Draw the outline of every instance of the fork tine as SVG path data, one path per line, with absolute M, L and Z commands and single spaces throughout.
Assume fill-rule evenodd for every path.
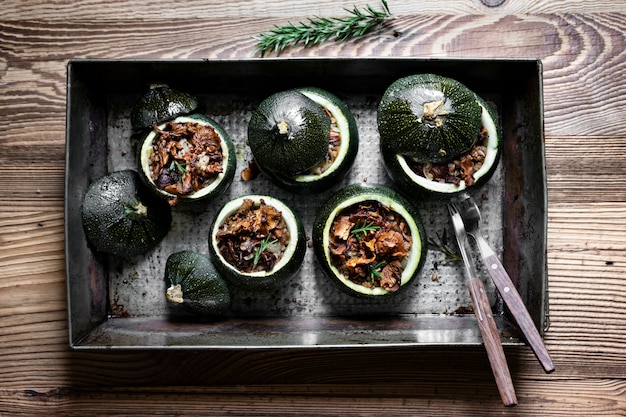
M 458 219 L 462 219 L 460 215 L 460 213 L 458 209 L 455 205 L 454 203 L 448 203 L 447 206 L 448 210 L 450 214 L 453 218 L 458 216 Z

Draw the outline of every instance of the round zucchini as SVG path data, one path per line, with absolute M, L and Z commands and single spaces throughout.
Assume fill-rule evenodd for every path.
M 393 153 L 409 156 L 420 162 L 443 162 L 469 150 L 475 142 L 481 127 L 480 119 L 481 110 L 474 93 L 458 81 L 433 74 L 416 74 L 399 79 L 392 83 L 385 92 L 379 104 L 377 115 L 377 121 L 382 147 L 390 149 Z
M 180 116 L 169 122 L 163 124 L 152 130 L 146 135 L 139 152 L 139 161 L 142 177 L 150 189 L 159 197 L 168 200 L 171 205 L 175 205 L 179 203 L 184 206 L 197 205 L 205 205 L 212 200 L 222 195 L 229 187 L 234 177 L 236 166 L 236 156 L 235 147 L 229 135 L 217 122 L 208 117 L 197 114 L 186 116 Z M 185 181 L 193 182 L 193 178 L 198 177 L 198 173 L 209 164 L 213 163 L 212 156 L 204 154 L 194 155 L 182 152 L 175 159 L 170 153 L 166 164 L 161 163 L 161 168 L 158 175 L 152 175 L 151 170 L 151 164 L 157 153 L 154 143 L 164 129 L 168 126 L 184 124 L 210 126 L 219 137 L 219 143 L 221 154 L 221 160 L 217 164 L 221 172 L 217 171 L 212 177 L 201 183 L 199 187 L 190 189 Z M 179 186 L 186 188 L 184 193 L 180 191 Z M 191 142 L 190 138 L 184 137 L 184 141 Z M 178 142 L 183 144 L 183 139 Z
M 271 196 L 257 195 L 245 195 L 229 201 L 220 209 L 211 226 L 209 238 L 209 254 L 216 268 L 229 283 L 245 289 L 266 290 L 279 286 L 296 273 L 300 268 L 306 252 L 306 239 L 303 225 L 296 212 L 285 203 Z
M 477 188 L 483 185 L 491 178 L 497 167 L 501 153 L 501 133 L 494 113 L 486 102 L 476 95 L 476 100 L 481 110 L 481 123 L 482 129 L 487 136 L 483 149 L 485 153 L 482 165 L 472 175 L 473 182 L 469 184 L 463 180 L 457 183 L 441 181 L 436 181 L 427 177 L 413 168 L 416 162 L 409 156 L 395 153 L 390 149 L 381 144 L 381 150 L 384 164 L 388 174 L 399 189 L 405 194 L 411 196 L 411 199 L 429 199 L 442 200 L 449 199 L 471 188 Z M 457 159 L 466 155 L 460 154 Z
M 170 206 L 162 200 L 155 198 L 142 183 L 137 172 L 130 170 L 112 172 L 96 180 L 89 186 L 84 197 L 81 211 L 83 228 L 88 241 L 96 250 L 124 257 L 133 257 L 144 253 L 156 246 L 166 235 L 169 231 L 172 219 Z
M 316 257 L 326 276 L 342 291 L 352 296 L 361 297 L 374 297 L 395 294 L 404 289 L 419 272 L 425 260 L 427 250 L 426 235 L 418 210 L 399 194 L 390 188 L 383 185 L 362 185 L 354 184 L 343 188 L 330 197 L 319 209 L 313 225 L 313 245 Z M 354 271 L 362 271 L 359 280 L 352 279 L 339 269 L 354 266 Z M 395 272 L 393 285 L 386 284 L 383 280 L 389 272 Z M 397 240 L 400 235 L 410 236 L 410 240 Z M 385 272 L 387 266 L 397 269 Z M 372 207 L 366 212 L 364 207 Z M 362 258 L 357 256 L 362 250 Z M 404 231 L 398 235 L 398 229 Z M 367 220 L 361 216 L 368 215 Z M 334 226 L 336 218 L 339 222 Z
M 338 183 L 341 179 L 345 177 L 351 168 L 358 152 L 359 138 L 356 122 L 348 107 L 336 96 L 322 89 L 310 87 L 296 89 L 301 93 L 317 103 L 330 116 L 331 126 L 327 144 L 326 156 L 319 163 L 305 171 L 294 175 L 288 175 L 259 164 L 259 168 L 266 174 L 273 183 L 286 190 L 295 193 L 317 193 L 325 191 Z
M 167 287 L 166 298 L 169 303 L 181 309 L 190 313 L 205 316 L 217 316 L 225 314 L 230 307 L 231 303 L 229 288 L 206 255 L 190 251 L 182 251 L 171 254 L 166 261 L 165 272 L 165 278 Z
M 313 167 L 326 157 L 328 150 L 328 140 L 330 133 L 330 120 L 319 105 L 304 94 L 295 90 L 288 90 L 274 94 L 262 101 L 252 114 L 248 127 L 248 142 L 251 151 L 258 165 L 263 168 L 290 176 L 303 172 Z
M 140 130 L 151 128 L 154 124 L 158 124 L 175 118 L 182 115 L 190 114 L 196 110 L 198 106 L 198 102 L 195 97 L 186 93 L 172 89 L 166 84 L 153 84 L 145 95 L 142 96 L 132 109 L 130 118 L 133 129 Z

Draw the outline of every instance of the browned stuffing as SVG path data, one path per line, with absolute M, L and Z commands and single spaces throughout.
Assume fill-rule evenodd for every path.
M 220 253 L 227 262 L 242 272 L 266 271 L 271 270 L 281 258 L 289 242 L 290 235 L 284 219 L 281 212 L 261 199 L 259 205 L 255 205 L 254 201 L 250 199 L 245 199 L 238 210 L 225 219 L 216 236 Z
M 213 127 L 191 122 L 183 123 L 173 123 L 169 122 L 161 129 L 154 124 L 153 128 L 158 132 L 153 142 L 153 151 L 150 163 L 151 176 L 157 187 L 169 193 L 179 196 L 191 194 L 210 184 L 223 170 L 223 157 L 220 137 Z M 172 200 L 172 204 L 177 203 L 177 198 Z
M 461 181 L 465 181 L 466 186 L 471 186 L 475 180 L 473 174 L 482 167 L 487 151 L 488 131 L 483 127 L 474 146 L 469 151 L 458 156 L 451 161 L 439 163 L 419 163 L 407 158 L 409 165 L 414 172 L 419 175 L 434 181 L 459 185 Z
M 401 276 L 404 269 L 404 261 L 408 256 L 412 242 L 410 230 L 405 220 L 398 214 L 378 201 L 365 201 L 346 208 L 337 215 L 332 224 L 329 237 L 330 241 L 329 247 L 332 263 L 345 277 L 358 284 L 370 288 L 381 287 L 386 290 L 392 292 L 399 289 Z

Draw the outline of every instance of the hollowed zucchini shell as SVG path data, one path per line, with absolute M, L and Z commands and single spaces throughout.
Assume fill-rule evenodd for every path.
M 399 79 L 392 83 L 385 92 L 379 104 L 377 115 L 377 122 L 380 135 L 381 145 L 395 153 L 410 156 L 421 162 L 443 162 L 469 150 L 473 145 L 480 130 L 480 118 L 481 110 L 476 100 L 476 95 L 464 85 L 453 79 L 433 74 L 416 74 Z
M 247 195 L 239 197 L 228 202 L 220 209 L 211 226 L 209 237 L 209 255 L 215 266 L 227 282 L 245 289 L 267 290 L 279 286 L 294 275 L 301 267 L 306 251 L 306 238 L 303 225 L 299 217 L 293 209 L 285 203 L 273 197 L 264 195 Z M 269 271 L 242 272 L 226 261 L 220 253 L 216 236 L 225 219 L 239 209 L 245 199 L 252 199 L 257 206 L 262 198 L 267 205 L 273 206 L 281 212 L 290 234 L 290 240 L 280 261 Z
M 413 278 L 418 274 L 424 263 L 427 251 L 426 233 L 419 212 L 408 200 L 392 189 L 383 185 L 363 185 L 353 184 L 341 189 L 331 196 L 319 209 L 314 222 L 312 239 L 316 258 L 326 276 L 342 291 L 352 296 L 359 297 L 376 297 L 396 294 L 406 288 Z M 357 203 L 372 200 L 377 201 L 390 208 L 405 219 L 411 231 L 412 245 L 401 279 L 399 290 L 391 292 L 379 287 L 372 289 L 354 283 L 341 274 L 337 268 L 332 264 L 329 249 L 329 235 L 332 224 L 336 216 L 343 210 Z
M 234 144 L 226 131 L 214 120 L 201 114 L 195 114 L 187 116 L 181 116 L 171 120 L 171 123 L 196 123 L 213 127 L 219 135 L 221 139 L 221 148 L 223 156 L 222 166 L 223 170 L 209 185 L 193 193 L 185 195 L 178 196 L 178 202 L 183 206 L 203 206 L 218 197 L 224 194 L 231 184 L 236 170 L 236 153 Z M 153 128 L 146 136 L 141 146 L 139 154 L 139 160 L 140 172 L 144 181 L 152 192 L 157 196 L 166 200 L 171 200 L 176 198 L 177 196 L 158 187 L 152 179 L 150 173 L 150 157 L 153 151 L 152 144 L 158 133 Z M 162 128 L 166 125 L 163 124 L 158 127 Z
M 310 87 L 296 89 L 331 113 L 335 119 L 341 136 L 341 144 L 337 158 L 323 173 L 319 174 L 302 173 L 293 175 L 288 175 L 265 166 L 258 164 L 262 172 L 276 185 L 288 191 L 295 193 L 318 193 L 327 190 L 338 183 L 350 170 L 358 153 L 359 141 L 358 129 L 354 117 L 345 103 L 336 96 L 322 89 Z
M 442 200 L 449 199 L 469 189 L 474 189 L 483 185 L 491 178 L 497 167 L 501 153 L 501 132 L 498 125 L 496 116 L 489 105 L 481 98 L 476 95 L 476 100 L 481 109 L 481 123 L 486 129 L 489 135 L 486 158 L 481 168 L 474 173 L 474 183 L 468 187 L 463 181 L 459 185 L 448 183 L 441 183 L 426 178 L 414 172 L 407 163 L 408 156 L 395 153 L 381 143 L 381 150 L 384 164 L 388 174 L 402 193 L 413 199 L 429 199 Z
M 96 250 L 124 257 L 130 257 L 142 254 L 153 248 L 165 237 L 169 230 L 171 222 L 171 209 L 167 203 L 154 197 L 143 184 L 135 171 L 127 170 L 110 173 L 96 180 L 89 186 L 84 197 L 82 207 L 82 223 L 87 240 Z
M 252 114 L 248 127 L 248 144 L 257 164 L 266 170 L 277 172 L 287 176 L 296 175 L 314 166 L 326 156 L 328 149 L 328 140 L 330 132 L 330 120 L 317 103 L 302 93 L 295 90 L 288 90 L 273 94 L 262 101 Z
M 166 298 L 170 304 L 181 309 L 194 314 L 206 316 L 213 316 L 225 314 L 231 305 L 230 293 L 226 283 L 206 255 L 190 251 L 182 251 L 171 254 L 167 259 L 165 269 L 166 289 Z
M 131 126 L 136 130 L 151 128 L 153 124 L 159 124 L 165 121 L 170 120 L 182 115 L 190 114 L 196 110 L 198 106 L 198 100 L 193 96 L 188 94 L 171 88 L 165 84 L 153 84 L 147 93 L 140 98 L 131 111 Z

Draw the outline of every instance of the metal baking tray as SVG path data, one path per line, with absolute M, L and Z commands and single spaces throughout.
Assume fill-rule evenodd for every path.
M 204 60 L 71 60 L 67 67 L 67 94 L 65 234 L 70 347 L 77 349 L 286 348 L 364 346 L 477 345 L 483 343 L 472 313 L 461 265 L 457 262 L 445 262 L 444 245 L 456 249 L 444 203 L 428 201 L 416 202 L 432 245 L 421 273 L 404 292 L 393 297 L 378 299 L 356 299 L 338 292 L 322 274 L 309 247 L 300 273 L 283 287 L 270 292 L 247 292 L 232 287 L 233 306 L 226 318 L 211 321 L 174 319 L 165 300 L 164 263 L 170 253 L 185 249 L 207 253 L 209 223 L 223 202 L 242 194 L 266 193 L 292 204 L 301 217 L 309 235 L 317 207 L 335 190 L 351 183 L 379 183 L 392 185 L 379 158 L 376 107 L 385 89 L 397 78 L 416 73 L 435 73 L 457 79 L 482 96 L 496 109 L 503 133 L 503 152 L 499 167 L 489 183 L 474 193 L 482 207 L 486 237 L 501 257 L 540 331 L 547 329 L 546 188 L 543 127 L 542 62 L 533 59 L 505 60 L 386 58 L 291 58 L 287 59 Z M 359 155 L 348 177 L 328 192 L 311 196 L 293 195 L 272 185 L 264 176 L 245 183 L 236 176 L 227 194 L 199 214 L 174 210 L 172 230 L 159 246 L 142 257 L 128 261 L 92 252 L 85 240 L 80 217 L 82 198 L 90 182 L 110 171 L 136 167 L 136 148 L 140 140 L 131 130 L 129 116 L 133 104 L 156 81 L 198 96 L 202 112 L 222 124 L 236 143 L 239 173 L 251 158 L 245 143 L 249 115 L 259 102 L 274 92 L 298 86 L 316 86 L 330 91 L 345 101 L 357 119 L 360 139 Z M 482 277 L 487 286 L 504 345 L 522 345 L 519 329 L 511 319 L 484 269 Z

